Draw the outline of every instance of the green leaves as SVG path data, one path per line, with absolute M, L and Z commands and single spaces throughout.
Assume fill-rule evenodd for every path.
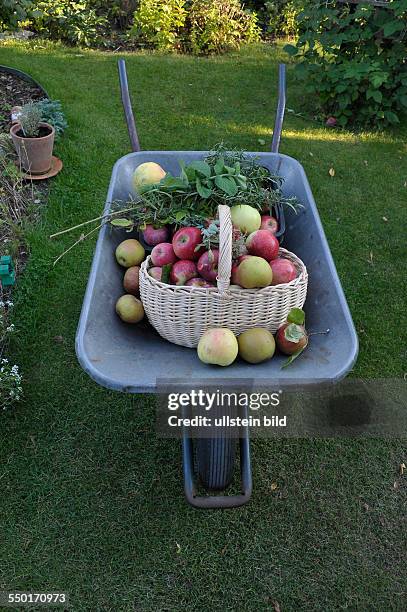
M 227 195 L 232 196 L 236 195 L 238 191 L 238 186 L 235 181 L 231 178 L 226 177 L 221 175 L 215 176 L 214 181 L 217 187 L 227 194 Z
M 285 329 L 284 331 L 284 335 L 286 339 L 287 340 L 294 343 L 298 343 L 304 336 L 305 334 L 303 328 L 299 325 L 294 323 L 290 323 Z
M 407 31 L 407 0 L 392 0 L 389 7 L 383 8 L 360 3 L 351 11 L 347 2 L 306 3 L 302 15 L 301 33 L 295 45 L 285 45 L 284 50 L 292 56 L 299 56 L 302 61 L 297 62 L 296 69 L 300 78 L 304 78 L 306 91 L 317 95 L 321 110 L 328 116 L 334 116 L 341 127 L 353 123 L 363 127 L 370 125 L 381 127 L 398 123 L 400 118 L 399 113 L 405 106 L 404 101 L 405 55 Z
M 296 358 L 300 356 L 305 349 L 307 345 L 301 348 L 290 356 L 287 360 L 282 366 L 281 369 L 283 369 L 290 365 Z
M 209 198 L 212 193 L 212 189 L 209 187 L 204 185 L 199 177 L 196 177 L 196 188 L 198 193 L 201 197 L 205 199 Z
M 298 308 L 294 308 L 292 309 L 291 309 L 287 317 L 287 322 L 292 323 L 299 325 L 304 325 L 305 321 L 305 313 L 302 309 Z
M 286 44 L 285 46 L 284 44 L 283 50 L 291 56 L 294 56 L 298 54 L 299 50 L 297 47 L 291 44 Z

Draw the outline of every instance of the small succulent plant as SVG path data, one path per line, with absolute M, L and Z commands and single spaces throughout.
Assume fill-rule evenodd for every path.
M 30 138 L 34 138 L 38 136 L 40 127 L 40 124 L 42 120 L 42 114 L 41 109 L 38 104 L 32 103 L 28 103 L 22 107 L 18 119 L 24 136 Z

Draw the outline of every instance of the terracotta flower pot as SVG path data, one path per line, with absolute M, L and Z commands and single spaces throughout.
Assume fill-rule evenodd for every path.
M 20 160 L 22 167 L 31 174 L 45 174 L 51 169 L 53 147 L 55 135 L 55 131 L 52 125 L 43 122 L 39 124 L 42 132 L 49 132 L 37 137 L 28 138 L 23 136 L 20 124 L 17 123 L 11 127 L 10 132 L 13 143 Z

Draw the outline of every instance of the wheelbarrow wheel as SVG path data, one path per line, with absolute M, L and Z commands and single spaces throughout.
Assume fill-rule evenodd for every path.
M 221 490 L 226 489 L 230 484 L 232 479 L 235 464 L 236 448 L 236 439 L 228 437 L 220 438 L 203 438 L 197 439 L 196 444 L 197 472 L 202 483 L 205 488 L 211 490 Z

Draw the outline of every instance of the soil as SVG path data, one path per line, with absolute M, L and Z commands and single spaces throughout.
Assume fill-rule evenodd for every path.
M 38 136 L 37 134 L 36 138 L 41 138 L 46 136 L 50 134 L 51 133 L 51 129 L 47 127 L 41 127 L 40 126 Z M 21 129 L 15 134 L 19 137 L 20 137 L 24 138 L 25 136 L 22 130 Z
M 14 149 L 10 142 L 10 146 L 5 154 L 0 155 L 0 198 L 1 202 L 0 221 L 0 255 L 8 254 L 12 255 L 17 276 L 24 267 L 28 254 L 24 241 L 24 234 L 23 227 L 28 219 L 32 224 L 38 219 L 42 208 L 46 203 L 48 192 L 48 186 L 47 181 L 39 182 L 35 184 L 20 177 L 16 172 L 15 163 L 17 159 Z M 44 94 L 41 89 L 17 76 L 3 72 L 0 68 L 0 135 L 4 133 L 8 134 L 11 124 L 10 112 L 13 107 L 44 98 Z
M 0 71 L 0 131 L 9 131 L 11 124 L 10 112 L 13 107 L 17 105 L 22 105 L 32 101 L 38 100 L 44 98 L 44 94 L 41 89 L 17 76 L 4 72 Z

